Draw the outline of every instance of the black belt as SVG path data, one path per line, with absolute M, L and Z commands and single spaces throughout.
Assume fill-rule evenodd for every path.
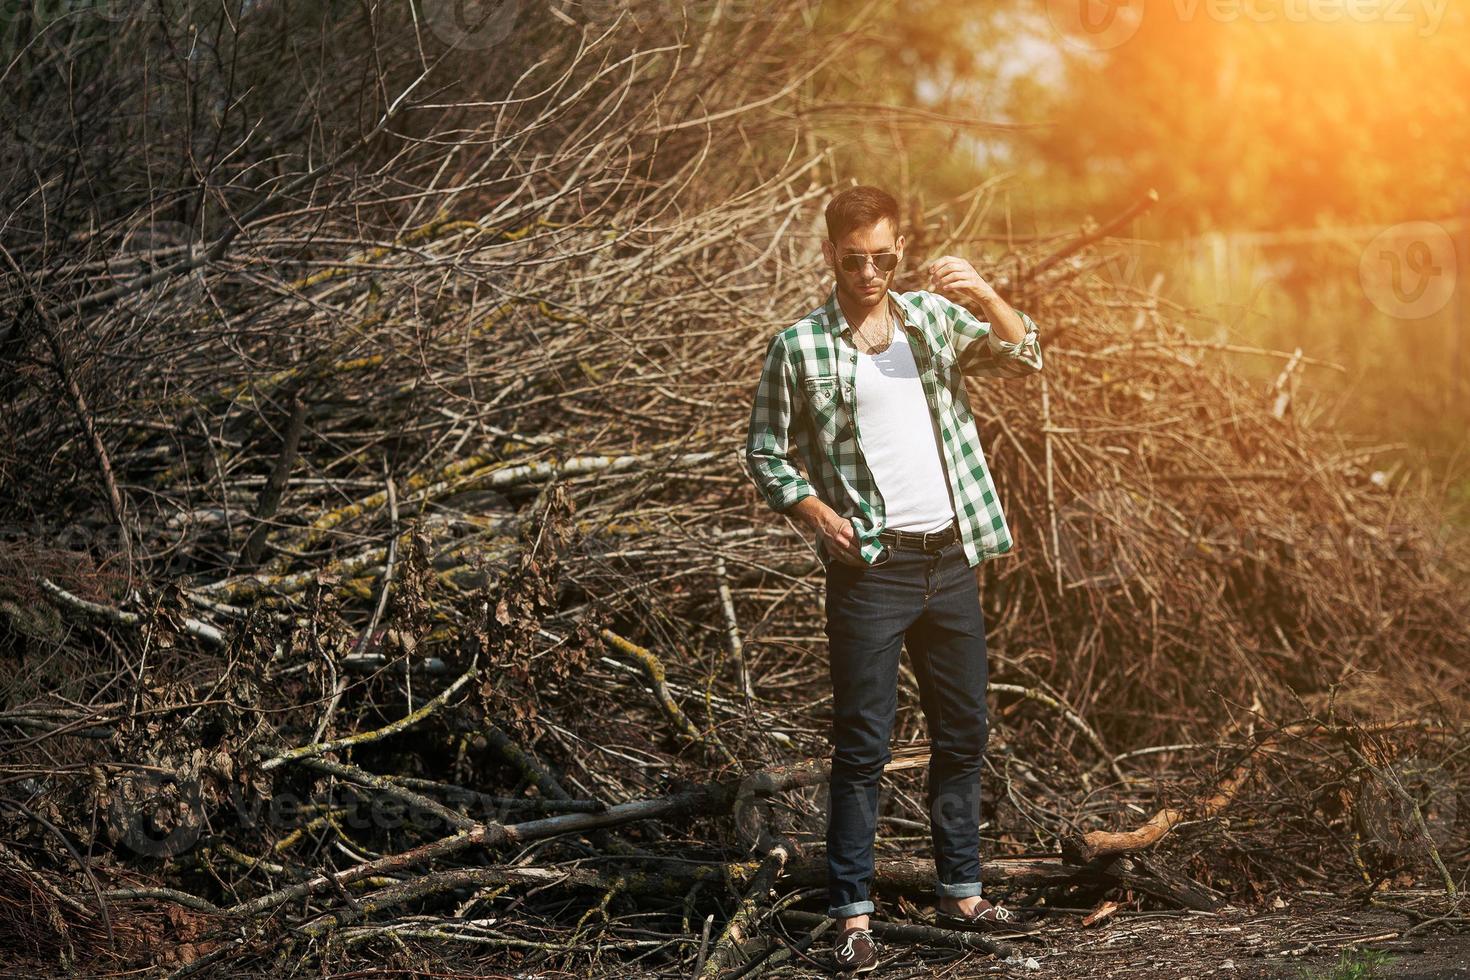
M 938 531 L 924 532 L 886 529 L 878 533 L 878 540 L 895 548 L 914 548 L 928 552 L 941 550 L 957 539 L 957 522 L 953 522 L 946 528 Z

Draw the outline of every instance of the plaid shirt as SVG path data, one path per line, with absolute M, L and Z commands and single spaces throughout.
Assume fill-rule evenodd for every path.
M 885 526 L 884 502 L 860 447 L 860 433 L 853 409 L 857 356 L 850 327 L 837 303 L 835 284 L 824 305 L 774 336 L 768 346 L 750 418 L 745 453 L 750 476 L 769 506 L 780 513 L 813 493 L 852 523 L 864 560 L 870 565 L 884 548 L 876 536 Z M 1017 311 L 1028 331 L 1019 344 L 1001 340 L 969 310 L 935 293 L 920 290 L 901 294 L 889 290 L 888 297 L 900 312 L 930 409 L 938 425 L 942 459 L 967 561 L 971 567 L 1011 550 L 1013 542 L 984 457 L 963 377 L 1019 377 L 1042 370 L 1042 361 L 1036 325 L 1026 314 Z M 793 447 L 807 476 L 793 466 Z

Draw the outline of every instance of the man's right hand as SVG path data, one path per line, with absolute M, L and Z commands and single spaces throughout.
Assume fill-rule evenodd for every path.
M 866 563 L 861 554 L 857 538 L 850 522 L 813 495 L 798 501 L 793 510 L 813 528 L 824 543 L 829 554 L 836 560 L 850 566 L 863 567 Z

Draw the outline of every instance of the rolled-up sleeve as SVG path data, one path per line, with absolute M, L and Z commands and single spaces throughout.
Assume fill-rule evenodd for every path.
M 973 377 L 1018 377 L 1042 371 L 1043 364 L 1037 325 L 1026 313 L 1016 310 L 1027 331 L 1020 342 L 1006 342 L 995 334 L 988 322 L 980 320 L 966 308 L 932 292 L 931 297 L 941 305 L 949 328 L 951 342 L 956 351 L 962 374 Z
M 784 512 L 804 497 L 815 495 L 815 488 L 796 468 L 792 460 L 790 432 L 793 418 L 793 376 L 782 337 L 778 334 L 772 339 L 766 353 L 750 416 L 745 452 L 749 475 L 769 506 L 777 512 Z

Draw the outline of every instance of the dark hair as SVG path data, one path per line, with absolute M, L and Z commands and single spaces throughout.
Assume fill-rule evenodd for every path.
M 828 237 L 834 244 L 852 229 L 865 227 L 876 223 L 884 218 L 890 219 L 897 234 L 899 219 L 899 205 L 895 198 L 885 191 L 875 186 L 859 185 L 842 192 L 831 200 L 825 210 Z

